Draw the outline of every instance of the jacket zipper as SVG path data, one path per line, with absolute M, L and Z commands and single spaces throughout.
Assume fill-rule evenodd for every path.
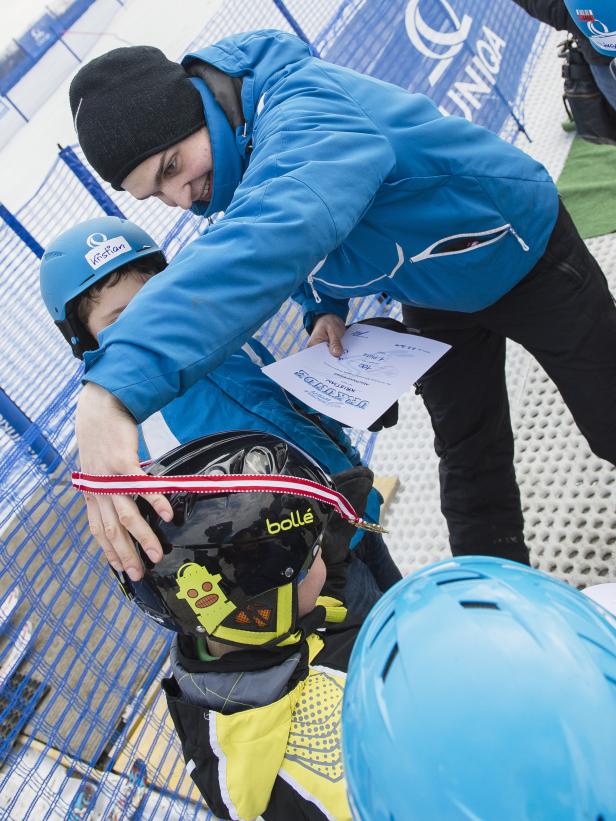
M 480 232 L 464 233 L 444 237 L 433 243 L 421 252 L 410 257 L 409 261 L 416 263 L 431 258 L 467 253 L 473 250 L 477 247 L 482 247 L 493 243 L 503 238 L 507 232 L 511 233 L 518 241 L 524 251 L 528 251 L 529 247 L 517 233 L 511 224 L 506 224 L 499 227 Z M 471 240 L 475 237 L 484 237 L 492 235 L 494 234 L 493 238 L 480 243 L 476 246 L 472 246 L 458 250 L 436 253 L 432 253 L 433 249 L 444 243 L 467 238 Z
M 404 252 L 399 243 L 395 243 L 397 254 L 397 261 L 389 274 L 383 274 L 367 282 L 347 285 L 342 285 L 325 280 L 321 278 L 316 278 L 317 281 L 334 288 L 343 289 L 348 289 L 367 286 L 384 279 L 392 279 L 404 262 Z M 316 290 L 314 284 L 315 276 L 326 261 L 327 257 L 318 263 L 308 276 L 307 280 L 309 284 L 316 302 L 320 303 L 321 299 Z
M 524 251 L 528 252 L 530 249 L 526 242 L 525 242 L 510 224 L 509 230 L 519 243 Z
M 457 239 L 487 236 L 491 234 L 497 234 L 493 239 L 480 243 L 480 247 L 491 244 L 503 238 L 507 232 L 512 234 L 526 253 L 530 250 L 529 246 L 517 232 L 512 225 L 508 223 L 497 228 L 479 232 L 452 235 L 441 239 L 435 242 L 418 254 L 410 257 L 409 261 L 415 263 L 426 259 L 463 253 L 475 250 L 472 247 L 456 251 L 435 254 L 431 254 L 431 250 L 442 243 Z M 328 257 L 323 258 L 312 270 L 308 275 L 307 280 L 316 303 L 320 304 L 322 300 L 314 285 L 315 280 L 339 289 L 346 289 L 358 287 L 364 287 L 380 280 L 392 278 L 404 262 L 401 245 L 395 243 L 398 250 L 398 262 L 389 274 L 380 276 L 366 283 L 358 283 L 350 285 L 341 285 L 315 277 Z
M 308 275 L 307 280 L 312 292 L 313 297 L 316 303 L 320 304 L 322 300 L 320 296 L 316 290 L 314 284 L 314 280 L 315 276 L 324 264 L 327 258 L 327 256 L 318 262 L 316 266 L 312 269 Z

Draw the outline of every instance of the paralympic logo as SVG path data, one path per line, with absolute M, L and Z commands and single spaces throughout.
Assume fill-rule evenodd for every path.
M 434 28 L 426 22 L 420 11 L 421 0 L 409 0 L 405 14 L 405 25 L 408 37 L 415 48 L 424 56 L 439 61 L 429 76 L 429 85 L 434 86 L 450 65 L 455 57 L 461 50 L 470 33 L 473 18 L 466 14 L 460 19 L 448 0 L 436 0 L 447 16 L 453 29 L 445 30 Z
M 591 21 L 587 21 L 587 25 L 591 32 L 590 39 L 594 46 L 605 52 L 612 54 L 616 54 L 616 31 L 610 31 L 607 25 L 595 18 Z
M 107 236 L 102 233 L 96 232 L 91 234 L 87 238 L 86 243 L 90 248 L 94 248 L 98 246 L 107 242 Z

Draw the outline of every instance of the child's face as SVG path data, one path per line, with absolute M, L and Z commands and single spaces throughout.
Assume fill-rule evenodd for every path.
M 142 200 L 154 196 L 170 207 L 179 207 L 187 211 L 195 201 L 209 201 L 211 194 L 212 172 L 212 156 L 208 129 L 204 127 L 175 145 L 146 159 L 131 172 L 122 182 L 122 187 L 137 199 Z
M 125 276 L 114 285 L 106 285 L 101 291 L 93 305 L 87 323 L 88 330 L 94 337 L 105 328 L 114 322 L 146 282 L 143 278 L 135 274 L 130 276 Z

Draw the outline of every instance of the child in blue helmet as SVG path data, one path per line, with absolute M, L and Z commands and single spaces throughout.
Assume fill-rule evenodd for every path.
M 343 709 L 343 748 L 346 779 L 355 821 L 390 819 L 409 821 L 512 821 L 616 819 L 616 619 L 574 588 L 531 568 L 490 557 L 468 556 L 431 565 L 412 574 L 381 599 L 361 629 L 350 660 Z
M 367 496 L 365 515 L 370 521 L 378 522 L 381 499 L 361 465 L 359 454 L 337 422 L 320 416 L 292 398 L 262 373 L 260 367 L 273 361 L 269 350 L 252 338 L 241 350 L 231 356 L 218 368 L 159 411 L 147 418 L 139 427 L 140 458 L 148 460 L 198 437 L 223 430 L 241 429 L 262 430 L 289 440 L 305 450 L 331 475 L 336 475 L 344 492 L 358 501 Z M 96 351 L 101 334 L 126 310 L 135 295 L 166 267 L 166 258 L 152 237 L 132 222 L 116 217 L 102 217 L 83 222 L 64 232 L 48 245 L 41 263 L 40 280 L 43 299 L 54 321 L 69 343 L 75 356 L 81 359 L 86 351 Z M 351 544 L 353 554 L 334 534 L 323 550 L 329 573 L 328 588 L 344 597 L 352 611 L 362 616 L 380 595 L 401 577 L 380 534 L 358 531 Z

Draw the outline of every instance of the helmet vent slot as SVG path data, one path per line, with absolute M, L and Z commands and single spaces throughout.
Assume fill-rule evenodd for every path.
M 399 650 L 398 643 L 396 643 L 391 650 L 386 661 L 382 671 L 381 676 L 383 683 L 385 683 L 387 676 L 394 661 L 398 654 Z
M 467 609 L 483 609 L 498 610 L 500 609 L 499 605 L 493 602 L 479 601 L 468 601 L 460 601 L 460 605 Z
M 584 641 L 591 645 L 598 650 L 603 652 L 613 659 L 616 658 L 616 656 L 613 651 L 601 643 L 590 637 L 582 633 L 578 632 L 578 636 Z
M 392 610 L 385 620 L 380 626 L 378 630 L 372 638 L 370 645 L 371 647 L 375 642 L 379 638 L 383 631 L 392 619 L 394 615 L 394 611 Z
M 460 573 L 455 575 L 448 575 L 448 577 L 436 581 L 436 586 L 441 586 L 458 582 L 468 581 L 472 581 L 478 579 L 485 578 L 484 576 L 478 573 Z

